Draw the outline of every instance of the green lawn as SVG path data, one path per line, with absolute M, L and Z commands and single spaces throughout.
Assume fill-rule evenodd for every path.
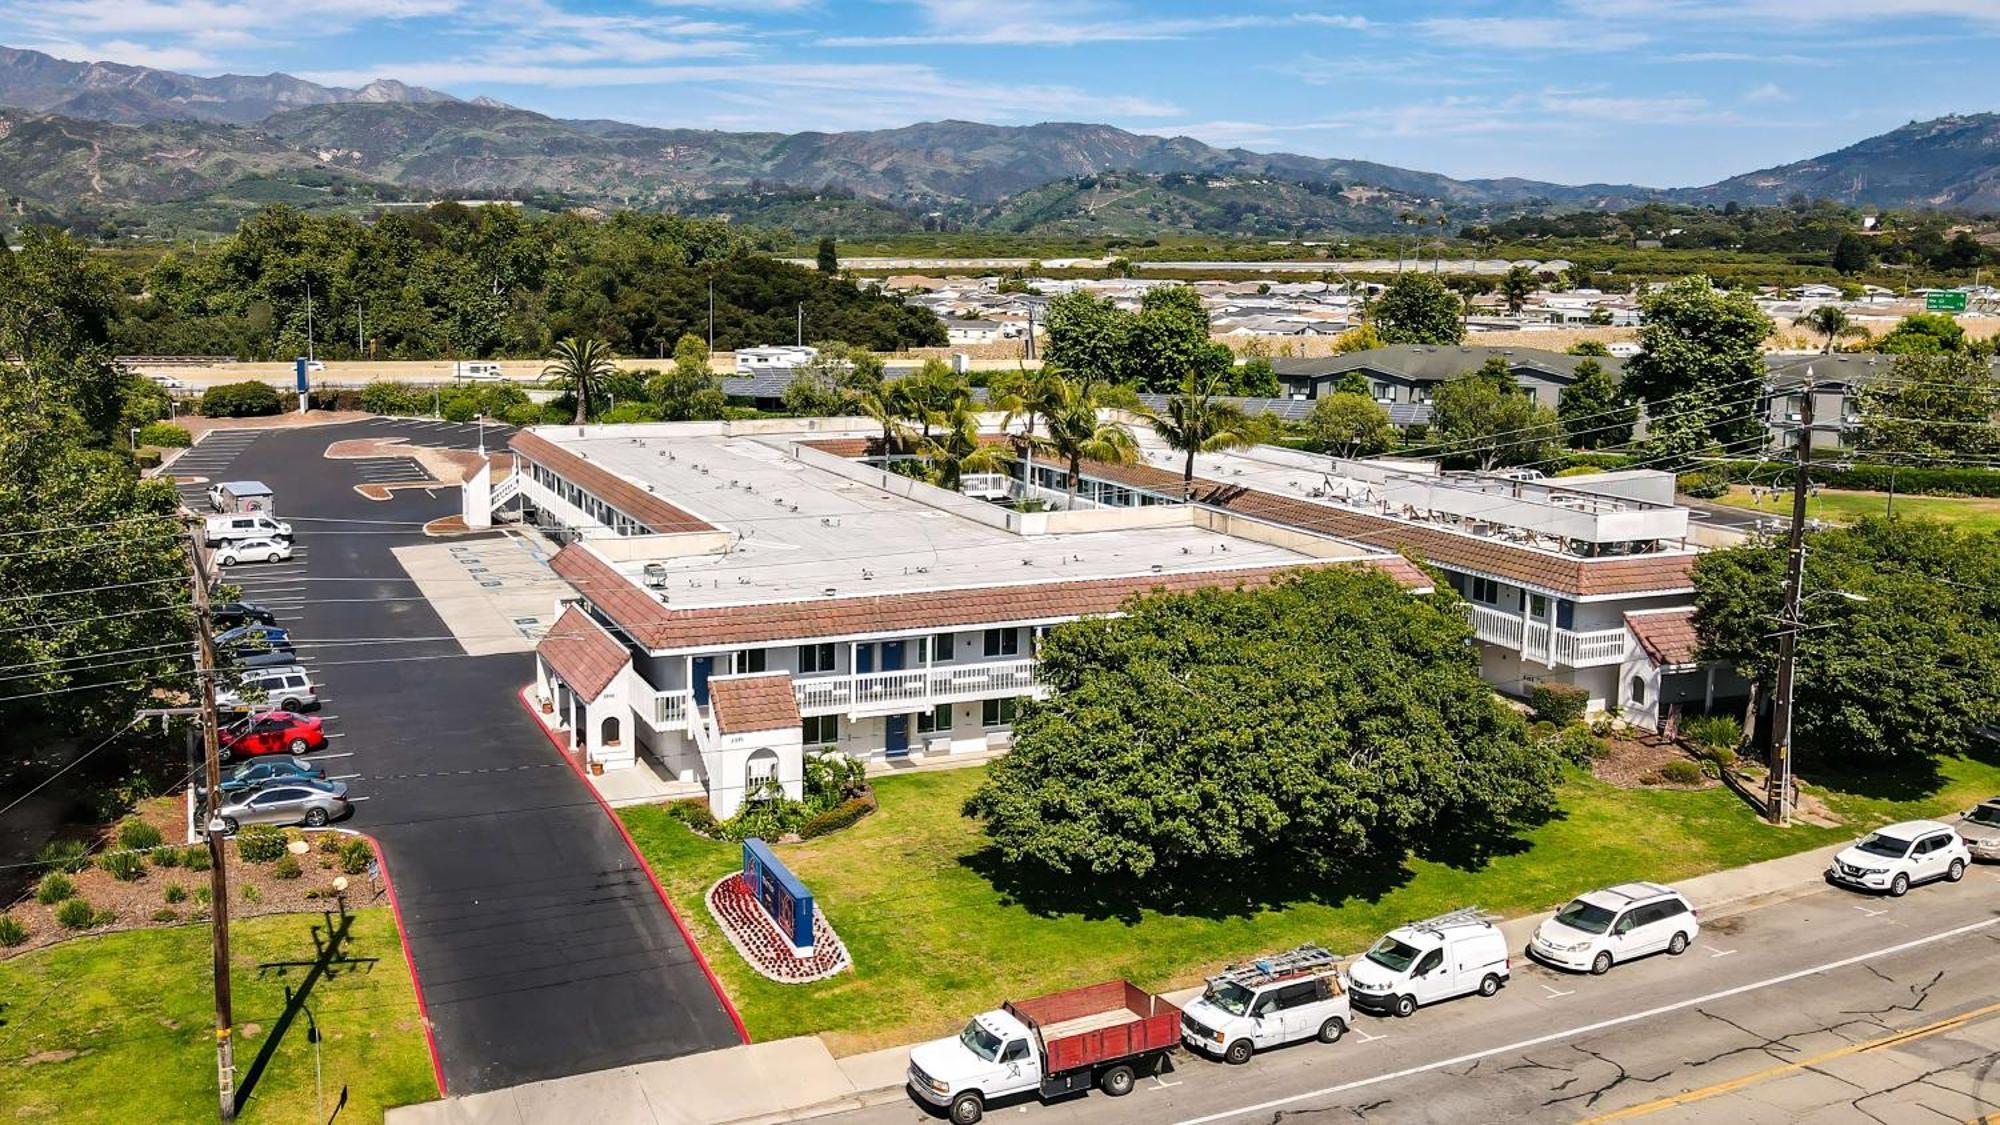
M 1906 495 L 1898 494 L 1894 499 L 1895 514 L 1947 521 L 1973 531 L 2000 531 L 2000 499 Z M 1830 522 L 1851 522 L 1865 515 L 1884 515 L 1889 509 L 1889 495 L 1882 492 L 1822 489 L 1808 504 L 1808 516 Z M 1736 485 L 1716 503 L 1777 515 L 1789 515 L 1792 506 L 1789 492 L 1773 493 L 1767 489 L 1761 501 L 1753 500 L 1747 486 Z
M 658 807 L 628 808 L 621 815 L 716 968 L 756 1040 L 820 1032 L 841 1055 L 939 1034 L 1004 998 L 1122 976 L 1157 989 L 1190 985 L 1224 961 L 1312 939 L 1352 951 L 1399 922 L 1468 903 L 1513 915 L 1553 906 L 1580 889 L 1630 878 L 1674 879 L 1775 857 L 1849 837 L 1852 828 L 1766 828 L 1728 791 L 1625 790 L 1576 774 L 1563 786 L 1562 816 L 1530 833 L 1521 852 L 1495 858 L 1479 872 L 1416 861 L 1364 892 L 1308 891 L 1282 907 L 1236 916 L 1202 917 L 1145 912 L 1135 920 L 1056 910 L 1039 912 L 1011 898 L 966 862 L 982 850 L 983 832 L 957 810 L 985 771 L 968 769 L 878 778 L 881 810 L 846 832 L 779 850 L 812 891 L 855 957 L 855 970 L 814 985 L 782 986 L 755 975 L 720 936 L 701 899 L 709 884 L 738 865 L 740 848 L 695 837 Z M 1821 793 L 1852 824 L 1954 810 L 2000 791 L 2000 765 L 1958 759 L 1945 763 L 1939 787 L 1900 799 Z
M 214 1120 L 216 1112 L 209 929 L 203 924 L 80 938 L 0 963 L 0 1120 L 118 1123 Z M 251 1083 L 241 1121 L 307 1123 L 315 1120 L 314 1054 L 304 1013 L 295 1015 L 271 1047 L 286 1012 L 286 985 L 296 989 L 312 978 L 304 1003 L 320 1026 L 326 1107 L 330 1112 L 343 1084 L 351 1091 L 341 1123 L 380 1122 L 387 1107 L 434 1099 L 437 1091 L 414 994 L 391 911 L 378 908 L 357 911 L 330 967 L 315 975 L 317 915 L 293 914 L 248 919 L 231 925 L 238 1088 Z M 271 1049 L 260 1074 L 252 1075 L 267 1047 Z

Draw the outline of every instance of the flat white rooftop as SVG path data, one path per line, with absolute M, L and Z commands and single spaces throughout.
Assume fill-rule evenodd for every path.
M 728 553 L 614 561 L 617 570 L 642 582 L 649 562 L 666 572 L 660 591 L 674 608 L 751 604 L 835 596 L 850 597 L 1000 585 L 1291 565 L 1327 558 L 1184 524 L 1026 536 L 805 463 L 789 454 L 795 442 L 829 436 L 805 432 L 751 436 L 670 434 L 655 426 L 636 436 L 613 427 L 535 431 L 574 454 L 733 534 Z M 983 503 L 952 494 L 953 506 Z

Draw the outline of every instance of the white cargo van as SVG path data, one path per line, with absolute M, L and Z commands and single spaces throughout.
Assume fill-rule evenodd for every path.
M 1234 1064 L 1247 1063 L 1254 1051 L 1310 1038 L 1331 1044 L 1341 1039 L 1351 1020 L 1350 1002 L 1334 955 L 1316 945 L 1305 945 L 1228 968 L 1209 980 L 1203 996 L 1182 1010 L 1181 1039 L 1192 1048 Z
M 1420 1005 L 1474 993 L 1489 997 L 1497 993 L 1512 975 L 1507 942 L 1498 928 L 1478 908 L 1467 908 L 1399 927 L 1378 941 L 1364 957 L 1353 962 L 1348 971 L 1352 1005 L 1362 1009 L 1408 1017 Z
M 290 524 L 260 513 L 212 515 L 205 520 L 205 542 L 211 546 L 227 541 L 251 539 L 290 539 L 293 533 Z
M 226 513 L 262 513 L 269 514 L 275 512 L 275 497 L 271 489 L 261 482 L 255 480 L 219 482 L 208 488 L 207 497 L 211 505 L 216 511 Z

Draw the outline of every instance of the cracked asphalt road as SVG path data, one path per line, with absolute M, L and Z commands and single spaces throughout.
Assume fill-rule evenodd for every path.
M 1333 1047 L 1310 1042 L 1261 1054 L 1241 1068 L 1180 1054 L 1174 1070 L 1119 1101 L 1098 1094 L 1053 1105 L 1011 1103 L 989 1110 L 995 1118 L 1058 1125 L 1118 1122 L 1272 1125 L 1365 1121 L 1373 1123 L 1628 1120 L 1665 1123 L 1876 1123 L 1965 1121 L 2000 1112 L 2000 867 L 1977 867 L 1962 884 L 1922 886 L 1902 900 L 1875 899 L 1828 887 L 1732 915 L 1682 957 L 1654 956 L 1597 977 L 1564 975 L 1515 956 L 1512 985 L 1491 1001 L 1472 997 L 1421 1010 L 1407 1021 L 1356 1016 L 1355 1032 Z M 821 1120 L 850 1124 L 935 1122 L 936 1115 L 906 1101 Z

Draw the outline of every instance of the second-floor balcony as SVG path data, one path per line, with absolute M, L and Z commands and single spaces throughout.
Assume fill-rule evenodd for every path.
M 999 661 L 954 662 L 923 668 L 851 674 L 793 675 L 793 688 L 801 716 L 837 714 L 858 718 L 917 712 L 942 704 L 1036 694 L 1040 684 L 1034 659 L 1014 659 Z M 655 693 L 651 725 L 662 731 L 684 731 L 699 718 L 688 690 L 670 690 Z
M 1474 604 L 1469 607 L 1475 636 L 1480 640 L 1518 651 L 1523 659 L 1550 666 L 1585 667 L 1619 663 L 1624 658 L 1627 640 L 1625 628 L 1580 632 L 1559 628 L 1547 622 L 1527 619 L 1518 614 Z

